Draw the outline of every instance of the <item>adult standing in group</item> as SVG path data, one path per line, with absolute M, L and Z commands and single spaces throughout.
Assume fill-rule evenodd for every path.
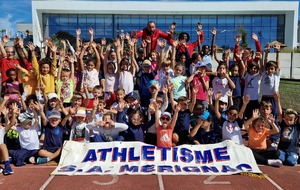
M 2 78 L 2 83 L 6 81 L 8 78 L 7 74 L 6 76 L 6 71 L 11 68 L 16 69 L 16 64 L 19 64 L 19 60 L 18 59 L 14 59 L 15 52 L 14 47 L 10 46 L 5 47 L 5 50 L 4 48 L 5 44 L 10 40 L 8 36 L 4 36 L 3 41 L 3 45 L 0 41 L 0 47 L 1 55 L 0 66 Z
M 143 41 L 150 37 L 151 41 L 151 51 L 157 49 L 157 42 L 158 38 L 162 38 L 167 40 L 170 45 L 174 44 L 173 43 L 172 36 L 172 34 L 168 34 L 161 31 L 162 30 L 157 29 L 154 21 L 149 21 L 146 28 L 143 29 L 137 32 L 135 31 L 133 31 L 133 38 L 139 39 L 141 36 Z

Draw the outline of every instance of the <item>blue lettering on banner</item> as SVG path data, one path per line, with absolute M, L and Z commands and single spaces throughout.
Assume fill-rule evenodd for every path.
M 109 152 L 112 152 L 112 148 L 108 148 L 106 149 L 98 149 L 97 153 L 100 153 L 100 159 L 98 160 L 102 161 L 105 161 L 107 156 L 108 151 Z
M 226 146 L 224 147 L 212 149 L 214 150 L 214 153 L 216 161 L 225 161 L 230 160 L 230 156 L 229 156 L 227 151 L 227 147 Z
M 57 171 L 60 172 L 71 172 L 75 171 L 75 170 L 77 166 L 75 165 L 68 165 L 63 167 L 62 167 Z
M 155 165 L 144 165 L 143 167 L 142 165 L 141 172 L 147 173 L 156 171 L 155 170 L 155 167 L 154 169 Z
M 243 171 L 247 171 L 248 172 L 252 171 L 252 167 L 250 165 L 246 164 L 241 164 L 237 166 L 237 169 Z M 245 168 L 246 168 L 246 170 L 242 169 Z
M 166 161 L 167 159 L 167 150 L 170 150 L 170 148 L 160 147 L 156 147 L 158 148 L 156 149 L 161 151 L 160 155 L 161 153 L 161 159 L 159 160 L 163 161 Z
M 185 148 L 181 148 L 181 153 L 182 157 L 181 155 L 180 159 L 182 162 L 191 163 L 189 162 L 193 161 L 194 157 L 193 159 L 192 151 L 189 149 Z
M 177 147 L 173 147 L 173 155 L 172 159 L 173 157 L 173 162 L 178 162 L 178 157 L 177 153 L 178 149 Z
M 219 172 L 217 168 L 214 166 L 209 166 L 211 167 L 205 166 L 201 166 L 202 171 L 205 173 L 207 173 L 211 171 L 211 172 L 218 173 Z
M 99 172 L 102 173 L 102 169 L 101 166 L 95 166 L 93 167 L 86 172 L 87 173 Z
M 155 159 L 154 154 L 155 146 L 146 146 L 148 145 L 144 146 L 141 147 L 142 151 L 142 158 L 147 161 L 154 161 Z
M 89 149 L 85 157 L 82 162 L 86 162 L 90 161 L 93 162 L 97 160 L 97 158 L 96 154 L 95 149 Z
M 136 173 L 137 171 L 138 173 L 138 166 L 133 166 L 129 167 L 129 165 L 123 165 L 122 167 L 121 165 L 119 172 L 126 172 L 127 171 Z
M 190 172 L 188 173 L 193 172 L 199 173 L 200 172 L 201 172 L 199 168 L 194 166 L 185 166 L 187 167 L 183 167 L 183 170 L 186 172 Z
M 130 147 L 132 148 L 129 148 L 129 162 L 135 161 L 139 161 L 140 160 L 140 156 L 135 156 L 134 153 L 135 148 L 134 147 Z
M 173 169 L 172 166 L 165 165 L 167 166 L 158 166 L 158 172 L 163 173 L 166 171 L 166 172 L 170 172 L 173 173 Z
M 230 172 L 234 172 L 237 170 L 233 168 L 231 168 L 231 167 L 227 165 L 223 165 L 222 168 L 222 172 L 225 173 Z
M 120 160 L 121 162 L 125 162 L 126 160 L 126 158 L 127 148 L 123 148 L 122 147 L 121 152 L 118 152 L 119 147 L 118 149 L 118 147 L 114 147 L 113 150 L 113 155 L 112 160 L 113 162 L 118 161 L 118 157 L 122 158 Z
M 182 172 L 181 167 L 177 165 L 173 166 L 175 167 L 175 171 L 178 172 Z
M 203 155 L 201 151 L 194 151 L 195 157 L 195 163 L 200 164 L 200 163 L 204 164 L 213 162 L 213 159 L 212 154 L 210 150 L 205 150 L 204 152 L 203 150 Z

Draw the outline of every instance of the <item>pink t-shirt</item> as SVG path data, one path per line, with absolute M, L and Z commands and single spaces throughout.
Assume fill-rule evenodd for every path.
M 162 147 L 171 148 L 172 146 L 172 138 L 173 128 L 169 126 L 165 129 L 164 130 L 160 124 L 156 129 L 157 137 L 157 147 Z
M 204 88 L 203 84 L 202 83 L 198 77 L 194 77 L 193 80 L 193 86 L 199 86 L 199 90 L 197 94 L 196 93 L 196 98 L 197 100 L 201 100 L 205 101 L 206 100 L 207 92 Z M 207 76 L 205 76 L 204 79 L 205 82 L 209 81 L 209 77 Z

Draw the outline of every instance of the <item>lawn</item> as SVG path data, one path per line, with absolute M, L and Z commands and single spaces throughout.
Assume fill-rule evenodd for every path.
M 295 110 L 299 113 L 300 113 L 300 81 L 285 80 L 281 80 L 279 89 L 280 93 L 282 107 L 285 108 L 291 108 Z

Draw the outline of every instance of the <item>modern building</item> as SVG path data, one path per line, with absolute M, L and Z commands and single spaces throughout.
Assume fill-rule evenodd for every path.
M 81 37 L 87 40 L 89 39 L 88 30 L 91 26 L 95 31 L 95 38 L 112 38 L 117 36 L 119 31 L 130 32 L 134 30 L 139 30 L 145 27 L 148 21 L 155 21 L 158 28 L 163 31 L 167 31 L 172 22 L 177 22 L 176 32 L 179 33 L 183 31 L 190 33 L 191 41 L 196 41 L 196 31 L 198 22 L 202 22 L 205 35 L 205 44 L 211 44 L 211 34 L 210 32 L 213 27 L 217 27 L 217 33 L 216 44 L 220 46 L 234 47 L 234 36 L 244 30 L 250 47 L 254 47 L 251 38 L 251 33 L 256 33 L 262 44 L 276 40 L 287 45 L 289 47 L 297 47 L 298 1 L 230 1 L 226 2 L 188 1 L 107 1 L 96 0 L 92 1 L 76 0 L 69 0 L 65 1 L 55 0 L 32 0 L 32 14 L 34 43 L 38 44 L 46 38 L 55 34 L 60 31 L 65 31 L 75 36 L 75 30 L 80 27 L 82 32 Z

